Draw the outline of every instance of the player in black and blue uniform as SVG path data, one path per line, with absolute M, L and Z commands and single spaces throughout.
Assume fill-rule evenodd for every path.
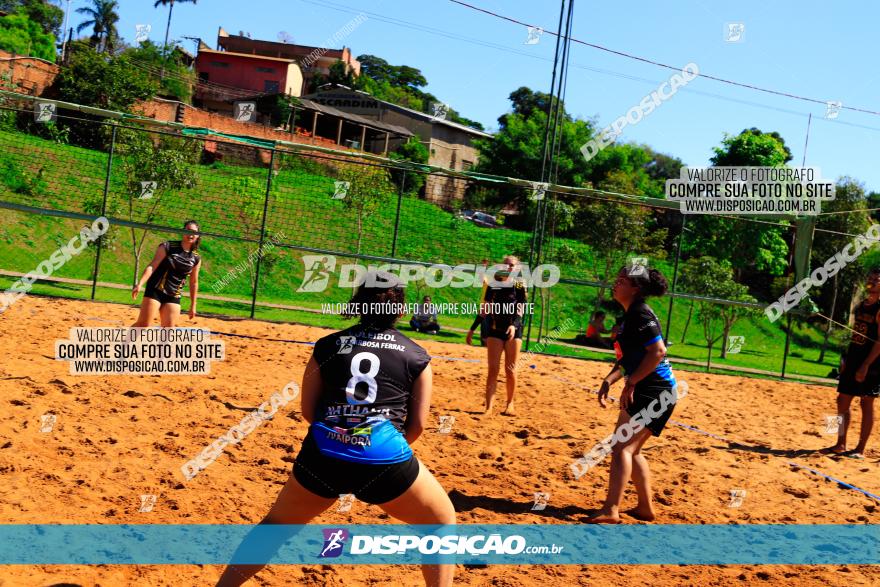
M 626 309 L 614 345 L 618 360 L 603 381 L 599 393 L 599 403 L 604 409 L 610 386 L 621 379 L 626 379 L 620 398 L 620 411 L 612 447 L 612 458 L 608 494 L 602 508 L 588 520 L 592 523 L 620 523 L 619 508 L 626 486 L 631 476 L 637 490 L 638 506 L 627 513 L 639 519 L 649 521 L 654 519 L 648 463 L 640 450 L 651 435 L 659 436 L 673 412 L 677 398 L 677 383 L 667 358 L 659 320 L 645 301 L 647 297 L 664 295 L 668 288 L 667 279 L 658 271 L 637 265 L 630 268 L 622 268 L 612 289 L 614 299 Z
M 195 221 L 190 220 L 184 223 L 184 229 L 197 232 L 183 234 L 180 241 L 166 241 L 159 245 L 152 261 L 145 269 L 139 282 L 132 290 L 132 298 L 136 300 L 141 289 L 146 285 L 138 319 L 132 327 L 150 327 L 158 313 L 162 327 L 175 327 L 180 314 L 181 293 L 187 279 L 189 279 L 190 304 L 189 317 L 194 318 L 196 314 L 196 303 L 198 291 L 198 278 L 202 260 L 197 253 L 200 244 L 199 227 Z
M 864 459 L 867 444 L 872 432 L 874 421 L 874 405 L 876 398 L 880 396 L 880 268 L 873 268 L 868 274 L 865 282 L 867 297 L 853 311 L 853 332 L 850 343 L 841 361 L 841 368 L 837 391 L 838 441 L 834 446 L 821 450 L 823 454 L 842 455 L 858 459 Z M 851 405 L 855 397 L 859 397 L 862 414 L 862 419 L 859 439 L 855 449 L 848 451 L 846 447 L 848 431 L 851 418 Z
M 359 324 L 318 340 L 307 366 L 302 383 L 302 415 L 311 425 L 293 465 L 293 472 L 262 524 L 305 524 L 329 508 L 342 494 L 353 494 L 360 500 L 377 505 L 390 515 L 408 524 L 455 524 L 454 508 L 444 489 L 425 466 L 414 456 L 411 447 L 427 426 L 432 388 L 432 373 L 427 352 L 395 328 L 394 324 L 406 310 L 403 284 L 396 276 L 385 272 L 369 272 L 350 303 L 360 319 Z M 423 565 L 423 574 L 428 585 L 451 585 L 455 565 Z M 258 572 L 261 566 L 235 566 L 227 569 L 218 585 L 239 585 Z
M 500 367 L 501 356 L 504 355 L 505 378 L 507 402 L 503 415 L 515 415 L 514 400 L 517 382 L 517 365 L 522 342 L 523 318 L 527 298 L 525 285 L 522 280 L 510 277 L 516 272 L 519 262 L 517 257 L 508 255 L 503 260 L 504 268 L 495 273 L 494 280 L 486 289 L 482 312 L 485 316 L 485 332 L 488 360 L 488 370 L 485 394 L 485 413 L 490 413 L 493 407 Z

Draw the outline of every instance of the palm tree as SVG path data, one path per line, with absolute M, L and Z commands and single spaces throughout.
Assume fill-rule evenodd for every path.
M 77 28 L 78 34 L 91 26 L 93 32 L 91 38 L 92 43 L 100 51 L 113 51 L 118 35 L 116 24 L 119 20 L 117 9 L 119 8 L 117 0 L 91 0 L 91 6 L 79 8 L 75 11 L 91 18 L 79 24 Z
M 171 22 L 172 18 L 173 8 L 175 4 L 175 0 L 155 0 L 154 8 L 158 8 L 160 6 L 168 5 L 169 7 L 165 38 L 163 48 L 163 57 L 166 56 Z M 176 0 L 178 3 L 190 2 L 194 4 L 198 1 L 196 0 Z M 161 78 L 164 79 L 165 64 L 163 59 Z

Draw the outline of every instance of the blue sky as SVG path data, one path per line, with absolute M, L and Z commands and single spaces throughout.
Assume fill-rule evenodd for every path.
M 694 61 L 702 73 L 821 100 L 839 100 L 845 105 L 880 111 L 880 87 L 875 42 L 880 2 L 864 0 L 834 3 L 805 0 L 772 0 L 725 2 L 703 0 L 592 2 L 581 0 L 575 4 L 574 38 L 677 66 Z M 492 129 L 510 106 L 507 95 L 521 85 L 548 92 L 555 38 L 545 33 L 535 45 L 526 45 L 527 28 L 482 14 L 445 0 L 372 0 L 364 3 L 351 0 L 202 0 L 196 4 L 175 5 L 171 35 L 200 37 L 213 47 L 219 25 L 234 33 L 247 30 L 255 38 L 275 40 L 281 30 L 289 32 L 296 43 L 319 46 L 362 10 L 369 18 L 344 40 L 356 55 L 367 53 L 421 69 L 430 83 L 427 89 L 468 117 Z M 813 114 L 806 164 L 821 168 L 824 177 L 850 175 L 864 182 L 869 190 L 880 191 L 880 116 L 842 110 L 836 119 L 825 118 L 826 106 L 772 95 L 698 78 L 636 125 L 626 127 L 622 140 L 640 142 L 680 158 L 691 166 L 705 165 L 725 132 L 735 134 L 750 126 L 781 133 L 799 165 L 803 157 L 808 114 Z M 673 72 L 583 46 L 574 45 L 567 97 L 567 109 L 576 116 L 597 119 L 602 127 L 624 114 Z M 471 0 L 473 4 L 553 31 L 557 26 L 559 7 L 558 1 Z M 137 24 L 152 24 L 151 39 L 162 42 L 168 9 L 152 9 L 152 0 L 120 0 L 120 33 L 131 43 Z M 745 24 L 742 42 L 725 42 L 725 25 L 734 22 Z M 72 25 L 82 20 L 72 12 Z M 74 10 L 86 1 L 73 0 Z

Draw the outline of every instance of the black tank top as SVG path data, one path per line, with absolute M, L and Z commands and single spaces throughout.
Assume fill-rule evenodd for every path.
M 870 304 L 865 300 L 854 310 L 854 322 L 852 338 L 847 352 L 847 356 L 859 355 L 867 355 L 878 337 L 878 330 L 877 315 L 880 310 L 880 300 Z
M 525 284 L 519 279 L 510 284 L 494 286 L 490 285 L 486 290 L 485 299 L 490 326 L 494 330 L 505 330 L 512 325 L 519 327 L 522 323 L 522 317 L 520 313 L 524 311 L 523 305 L 527 300 Z
M 179 297 L 186 279 L 200 260 L 200 256 L 191 251 L 187 252 L 183 249 L 180 241 L 166 241 L 161 245 L 165 250 L 166 256 L 148 280 L 147 287 L 158 291 L 172 297 Z
M 357 325 L 322 338 L 315 343 L 314 357 L 319 365 L 323 387 L 316 414 L 316 420 L 343 428 L 389 420 L 398 430 L 402 430 L 407 414 L 413 384 L 430 362 L 430 357 L 424 349 L 394 328 L 378 329 Z

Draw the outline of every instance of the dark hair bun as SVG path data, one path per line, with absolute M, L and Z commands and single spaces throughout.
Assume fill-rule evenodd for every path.
M 667 280 L 659 270 L 655 269 L 649 269 L 646 281 L 648 282 L 641 287 L 644 297 L 652 297 L 665 295 L 669 289 L 669 285 Z

